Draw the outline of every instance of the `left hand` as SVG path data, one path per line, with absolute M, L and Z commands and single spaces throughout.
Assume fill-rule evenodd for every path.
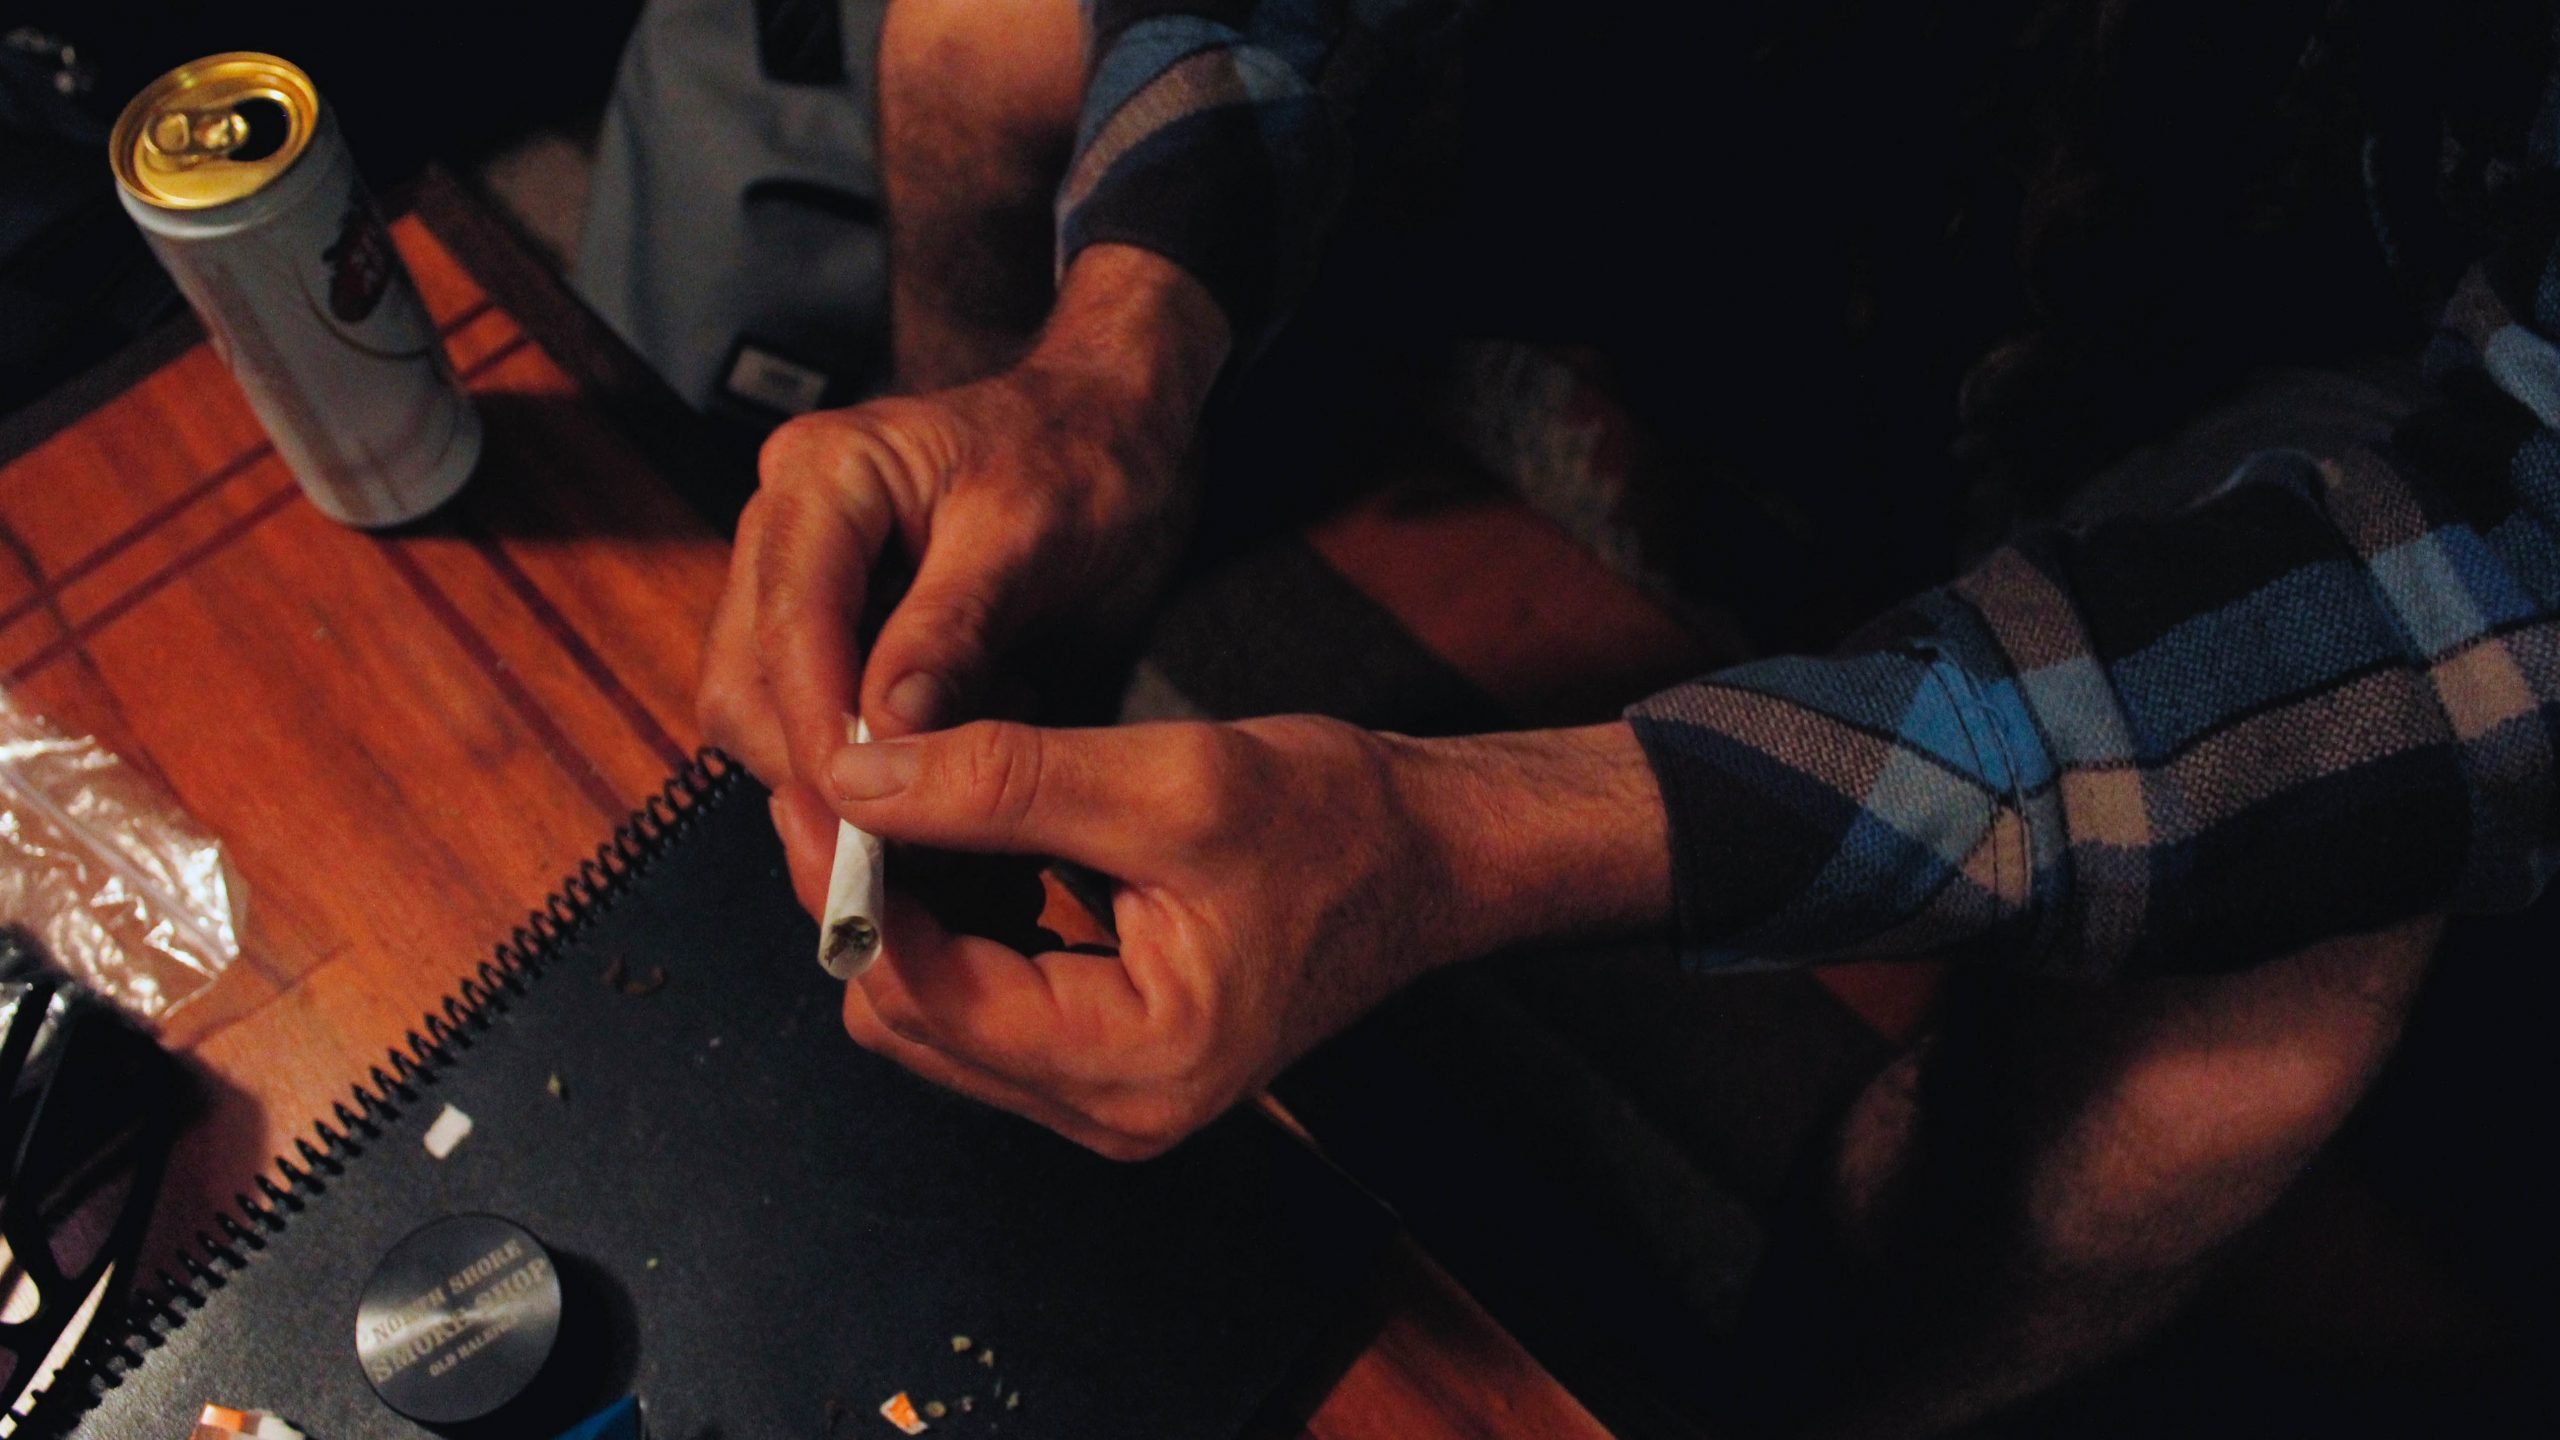
M 905 895 L 889 897 L 880 959 L 846 991 L 845 1025 L 857 1041 L 942 1084 L 1028 1117 L 1108 1157 L 1150 1157 L 1210 1122 L 1309 1048 L 1430 968 L 1527 939 L 1663 922 L 1669 911 L 1667 834 L 1652 774 L 1626 725 L 1456 741 L 1415 741 L 1307 716 L 1229 724 L 1172 724 L 1075 731 L 992 722 L 838 751 L 827 773 L 831 800 L 847 819 L 889 839 L 950 849 L 1059 856 L 1113 876 L 1118 954 L 1023 953 L 991 940 L 950 932 Z M 824 893 L 824 864 L 796 861 L 794 878 L 805 903 Z M 793 853 L 823 858 L 823 844 L 802 844 Z
M 789 420 L 767 439 L 759 460 L 760 486 L 741 515 L 730 573 L 706 642 L 696 710 L 706 738 L 744 763 L 773 790 L 776 825 L 795 854 L 826 806 L 818 791 L 826 764 L 859 713 L 882 738 L 943 726 L 989 711 L 991 694 L 1025 679 L 1035 653 L 1078 655 L 1084 647 L 1056 643 L 1064 633 L 1118 637 L 1134 630 L 1179 552 L 1196 497 L 1184 457 L 1229 343 L 1225 318 L 1206 288 L 1164 257 L 1107 243 L 1080 253 L 1031 352 L 1000 373 L 931 394 L 889 397 Z M 883 617 L 867 655 L 857 628 L 867 611 Z M 895 558 L 913 575 L 893 591 L 882 569 Z

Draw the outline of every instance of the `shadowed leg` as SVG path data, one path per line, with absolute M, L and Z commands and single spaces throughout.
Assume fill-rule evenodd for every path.
M 880 56 L 881 135 L 890 224 L 892 346 L 897 385 L 908 391 L 936 390 L 990 373 L 1016 359 L 1045 318 L 1054 298 L 1052 200 L 1066 165 L 1084 81 L 1084 29 L 1075 0 L 894 0 L 885 19 Z
M 1832 1337 L 1805 1421 L 1785 1427 L 1836 1438 L 1940 1434 L 2084 1371 L 2158 1329 L 2190 1298 L 2234 1240 L 2268 1212 L 2344 1122 L 2392 1052 L 2441 927 L 2428 921 L 2320 945 L 2241 973 L 2090 990 L 1989 978 L 1956 1001 L 1940 1031 L 1873 1081 L 1847 1117 L 1832 1176 L 1836 1219 L 1849 1254 L 1847 1334 Z

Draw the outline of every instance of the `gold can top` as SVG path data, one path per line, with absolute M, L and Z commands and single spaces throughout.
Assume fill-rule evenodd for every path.
M 111 162 L 120 186 L 143 203 L 165 210 L 206 210 L 250 197 L 284 174 L 307 148 L 319 121 L 320 103 L 316 88 L 303 70 L 273 55 L 234 51 L 183 64 L 151 83 L 124 108 L 110 135 Z

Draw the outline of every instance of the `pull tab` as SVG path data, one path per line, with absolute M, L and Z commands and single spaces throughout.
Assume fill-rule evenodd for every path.
M 154 117 L 146 131 L 146 155 L 164 168 L 185 168 L 236 150 L 249 138 L 249 124 L 236 107 L 210 111 L 171 110 Z
M 168 110 L 153 118 L 145 131 L 144 158 L 161 170 L 183 170 L 217 157 L 250 164 L 270 157 L 283 145 L 290 131 L 291 117 L 283 104 L 268 96 L 253 95 L 219 109 Z

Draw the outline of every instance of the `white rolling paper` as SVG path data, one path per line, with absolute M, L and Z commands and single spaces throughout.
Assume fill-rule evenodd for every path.
M 819 964 L 832 977 L 843 982 L 854 979 L 870 966 L 878 951 L 881 939 L 877 920 L 884 891 L 884 851 L 880 840 L 848 822 L 840 822 L 821 930 Z M 851 743 L 868 744 L 871 738 L 866 723 L 856 719 L 852 732 Z

